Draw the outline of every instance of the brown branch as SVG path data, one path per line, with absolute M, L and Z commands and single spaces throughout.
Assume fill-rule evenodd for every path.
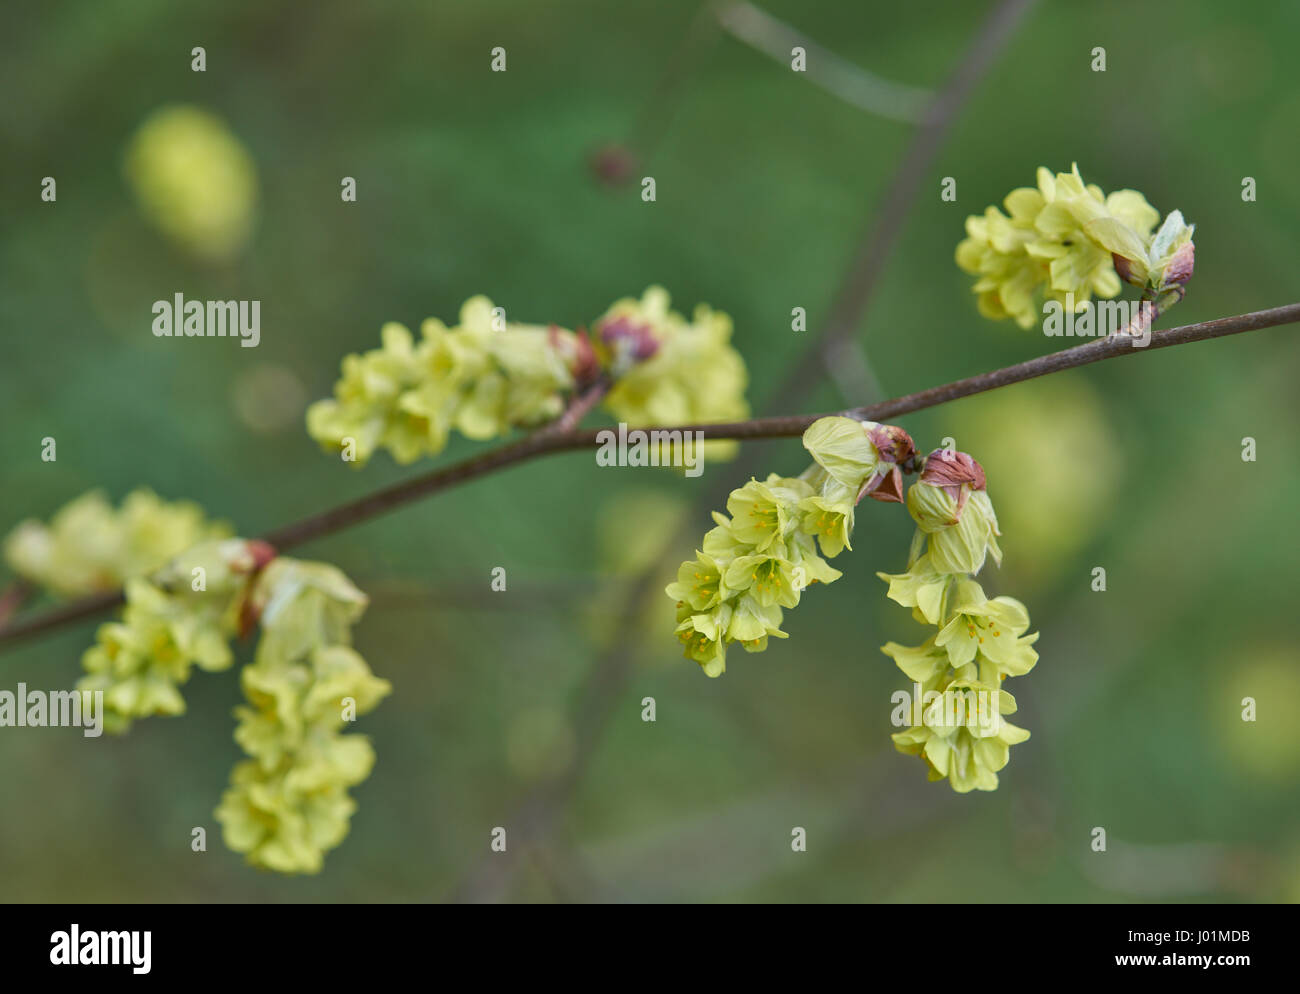
M 880 420 L 910 413 L 1047 374 L 1116 357 L 1226 336 L 1300 321 L 1300 302 L 1275 308 L 1152 333 L 1148 347 L 1138 349 L 1133 338 L 1122 335 L 1105 338 L 1003 368 L 872 405 L 835 412 L 762 418 L 742 422 L 665 427 L 644 427 L 642 431 L 697 431 L 705 439 L 747 440 L 798 436 L 817 419 L 836 413 L 863 419 Z M 282 551 L 361 523 L 419 499 L 522 462 L 558 452 L 598 447 L 605 429 L 576 429 L 560 432 L 544 428 L 524 438 L 463 461 L 392 486 L 267 533 L 262 539 Z M 122 602 L 120 590 L 88 597 L 0 628 L 0 647 L 100 612 Z
M 4 646 L 18 641 L 100 613 L 123 603 L 124 595 L 120 589 L 91 595 L 68 603 L 33 617 L 20 619 L 0 629 L 0 646 Z

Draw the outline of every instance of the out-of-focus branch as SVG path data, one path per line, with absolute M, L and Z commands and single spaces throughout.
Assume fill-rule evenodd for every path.
M 961 62 L 931 104 L 871 214 L 856 253 L 840 285 L 826 323 L 789 376 L 780 396 L 784 399 L 797 387 L 803 390 L 821 379 L 824 370 L 834 379 L 838 370 L 861 361 L 852 355 L 853 336 L 882 277 L 886 261 L 901 236 L 905 223 L 956 117 L 976 85 L 994 64 L 1034 0 L 1005 0 L 992 11 L 969 46 Z
M 803 47 L 807 56 L 807 64 L 804 71 L 809 80 L 845 102 L 862 110 L 887 118 L 916 123 L 923 121 L 932 97 L 929 91 L 883 78 L 822 47 L 800 32 L 747 0 L 731 0 L 718 4 L 715 16 L 723 28 L 734 37 L 788 67 L 793 47 Z
M 0 594 L 0 626 L 4 625 L 12 615 L 18 611 L 26 599 L 33 592 L 31 587 L 25 580 L 17 579 L 10 583 Z

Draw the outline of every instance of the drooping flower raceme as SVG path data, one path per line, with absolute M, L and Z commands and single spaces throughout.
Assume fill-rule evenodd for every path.
M 1093 295 L 1108 299 L 1118 295 L 1125 280 L 1157 295 L 1175 285 L 1181 288 L 1192 273 L 1191 229 L 1177 211 L 1171 213 L 1153 241 L 1153 233 L 1160 214 L 1135 190 L 1122 190 L 1106 195 L 1098 186 L 1084 183 L 1075 164 L 1070 172 L 1054 174 L 1040 166 L 1037 187 L 1014 189 L 1004 200 L 1005 213 L 994 205 L 966 220 L 967 237 L 957 246 L 956 261 L 963 270 L 979 277 L 973 288 L 981 314 L 996 319 L 1010 317 L 1026 329 L 1040 320 L 1039 293 L 1081 312 Z
M 82 657 L 86 675 L 76 684 L 88 708 L 101 693 L 104 728 L 125 732 L 135 718 L 183 713 L 186 705 L 180 691 L 195 666 L 208 671 L 227 670 L 235 660 L 230 641 L 260 625 L 261 634 L 253 662 L 244 668 L 240 680 L 249 705 L 237 709 L 236 740 L 252 758 L 237 765 L 217 813 L 228 845 L 254 864 L 281 872 L 318 872 L 325 852 L 343 840 L 355 807 L 346 790 L 368 777 L 375 756 L 365 737 L 340 734 L 347 723 L 371 710 L 391 689 L 387 681 L 374 677 L 364 659 L 351 647 L 351 630 L 366 606 L 366 597 L 334 566 L 279 557 L 265 542 L 235 538 L 199 542 L 148 575 L 127 578 L 125 608 L 120 619 L 99 626 L 96 643 Z
M 910 438 L 901 429 L 839 417 L 818 419 L 802 438 L 814 461 L 798 478 L 783 478 L 773 473 L 763 481 L 753 480 L 731 493 L 726 506 L 729 516 L 714 512 L 715 527 L 706 534 L 695 559 L 682 563 L 676 581 L 666 588 L 666 594 L 677 602 L 677 633 L 687 656 L 699 663 L 708 677 L 724 673 L 727 645 L 739 641 L 748 652 L 764 651 L 770 637 L 787 638 L 781 627 L 784 609 L 797 606 L 805 589 L 814 582 L 831 583 L 842 575 L 822 557 L 833 558 L 850 545 L 855 505 L 865 495 L 881 500 L 901 500 L 901 467 L 915 455 Z
M 231 535 L 229 525 L 208 520 L 199 505 L 188 501 L 165 502 L 150 490 L 141 488 L 128 494 L 116 511 L 100 490 L 90 491 L 64 505 L 46 524 L 32 518 L 19 523 L 4 540 L 4 558 L 18 575 L 61 596 L 71 597 L 120 588 L 126 580 L 148 574 L 188 548 L 208 540 Z
M 891 642 L 882 649 L 915 684 L 917 707 L 904 709 L 908 728 L 892 736 L 899 751 L 924 757 L 931 779 L 948 779 L 955 791 L 994 790 L 1011 747 L 1029 735 L 1003 718 L 1017 709 L 1015 699 L 1001 687 L 1003 679 L 1027 673 L 1038 661 L 1025 605 L 1007 596 L 988 598 L 975 578 L 989 557 L 1000 563 L 999 528 L 981 465 L 968 455 L 940 449 L 930 454 L 904 499 L 902 475 L 917 471 L 920 462 L 910 437 L 901 428 L 832 416 L 813 422 L 802 438 L 815 463 L 794 479 L 772 475 L 734 490 L 693 559 L 683 563 L 666 592 L 676 603 L 677 635 L 687 654 L 714 678 L 724 672 L 728 644 L 739 641 L 750 652 L 765 650 L 769 637 L 785 638 L 783 610 L 795 607 L 810 582 L 831 583 L 842 575 L 825 561 L 850 548 L 856 506 L 863 497 L 906 504 L 917 525 L 905 573 L 879 576 L 889 582 L 889 595 L 935 631 L 922 645 L 910 647 Z
M 261 572 L 249 596 L 250 612 L 259 617 L 263 633 L 253 663 L 245 668 L 240 679 L 248 704 L 237 709 L 236 740 L 251 758 L 236 765 L 217 812 L 229 848 L 246 854 L 250 863 L 285 873 L 318 872 L 325 852 L 339 844 L 346 835 L 355 804 L 346 791 L 368 777 L 376 757 L 364 736 L 340 734 L 346 723 L 373 709 L 392 688 L 388 682 L 374 676 L 363 658 L 351 646 L 351 630 L 368 600 L 341 572 L 327 564 L 277 558 Z
M 743 360 L 730 344 L 731 319 L 701 303 L 690 322 L 669 308 L 667 291 L 653 286 L 639 299 L 620 300 L 593 324 L 593 336 L 552 326 L 507 323 L 486 297 L 474 297 L 461 308 L 460 323 L 450 329 L 434 318 L 424 322 L 419 343 L 404 326 L 391 322 L 382 328 L 382 348 L 345 357 L 333 398 L 312 404 L 307 413 L 308 432 L 327 450 L 340 451 L 359 466 L 383 447 L 401 464 L 442 451 L 452 430 L 479 441 L 553 420 L 564 410 L 567 392 L 582 389 L 603 376 L 609 387 L 602 401 L 606 409 L 629 426 L 685 424 L 740 419 L 749 415 L 744 395 L 747 378 Z M 725 458 L 734 451 L 734 442 L 705 442 L 704 457 Z M 657 460 L 661 465 L 683 465 L 669 453 Z
M 1016 709 L 1014 698 L 1001 688 L 1004 679 L 1025 674 L 1037 663 L 1036 634 L 1026 635 L 1030 619 L 1023 604 L 1008 596 L 989 598 L 974 578 L 989 557 L 1000 563 L 999 530 L 981 465 L 967 454 L 940 449 L 928 455 L 918 481 L 909 488 L 906 504 L 917 525 L 906 573 L 878 575 L 889 583 L 888 597 L 911 609 L 915 619 L 936 631 L 920 646 L 908 647 L 891 641 L 882 649 L 913 682 L 922 699 L 912 711 L 911 727 L 892 736 L 898 750 L 924 758 L 931 780 L 947 779 L 957 792 L 996 789 L 999 771 L 1007 764 L 1010 746 L 1028 738 L 1029 733 L 1001 718 Z

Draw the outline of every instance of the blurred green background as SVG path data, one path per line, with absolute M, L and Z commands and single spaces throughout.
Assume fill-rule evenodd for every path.
M 126 738 L 87 739 L 73 729 L 0 729 L 0 899 L 12 901 L 425 901 L 429 900 L 1300 901 L 1300 677 L 1294 635 L 1300 489 L 1296 329 L 1281 328 L 1079 369 L 900 419 L 925 451 L 949 436 L 986 465 L 1007 557 L 986 585 L 1024 599 L 1041 634 L 1039 667 L 1012 685 L 1030 741 L 1015 748 L 998 792 L 958 796 L 890 745 L 889 695 L 906 681 L 877 647 L 922 636 L 874 573 L 904 567 L 911 525 L 897 506 L 863 506 L 842 581 L 806 597 L 766 654 L 733 653 L 726 676 L 711 681 L 677 651 L 668 598 L 652 594 L 641 630 L 612 631 L 625 589 L 686 514 L 708 529 L 698 498 L 728 466 L 691 480 L 653 469 L 600 469 L 580 452 L 515 467 L 297 551 L 339 565 L 373 598 L 356 643 L 395 694 L 358 726 L 379 752 L 348 837 L 312 879 L 256 872 L 223 846 L 213 811 L 240 751 L 231 737 L 237 673 L 193 676 L 184 718 L 140 721 Z M 912 129 L 847 105 L 732 37 L 706 39 L 642 173 L 656 177 L 658 201 L 594 181 L 591 150 L 629 137 L 698 8 L 687 2 L 166 3 L 89 1 L 8 9 L 0 45 L 1 239 L 0 532 L 98 486 L 117 500 L 137 485 L 196 500 L 249 536 L 422 471 L 379 456 L 359 474 L 319 451 L 301 427 L 306 403 L 329 393 L 343 353 L 375 347 L 384 320 L 454 319 L 463 298 L 486 292 L 517 320 L 585 325 L 616 299 L 661 282 L 686 313 L 700 300 L 732 314 L 758 414 L 794 413 L 770 395 L 817 328 Z M 959 116 L 857 333 L 885 395 L 902 394 L 1073 344 L 983 320 L 952 254 L 967 215 L 1071 161 L 1107 191 L 1128 186 L 1197 223 L 1197 274 L 1167 327 L 1298 299 L 1300 80 L 1294 61 L 1300 6 L 1270 2 L 1117 3 L 1039 3 Z M 259 192 L 248 243 L 219 262 L 186 251 L 145 219 L 122 169 L 130 136 L 153 111 L 179 101 L 217 114 L 253 159 Z M 914 86 L 939 87 L 991 5 L 764 0 L 764 8 L 872 72 Z M 174 294 L 262 300 L 262 344 L 154 338 L 150 306 Z M 70 687 L 95 627 L 89 621 L 4 652 L 0 689 Z M 616 637 L 635 646 L 629 679 L 613 687 L 604 733 L 575 757 L 593 709 L 583 684 Z M 767 469 L 793 475 L 807 462 L 797 440 L 761 442 Z M 562 800 L 541 833 L 522 801 L 538 795 Z M 800 412 L 847 404 L 829 379 Z M 488 853 L 493 826 L 512 831 L 510 860 Z M 791 307 L 807 308 L 810 332 L 790 331 Z M 492 567 L 508 570 L 508 592 L 488 592 Z M 340 202 L 341 177 L 357 178 L 358 202 Z M 209 830 L 208 853 L 189 851 L 195 825 Z M 507 48 L 508 71 L 488 71 L 493 46 Z M 1242 696 L 1258 699 L 1258 722 L 1240 721 Z M 808 852 L 791 852 L 791 827 L 808 829 Z M 941 177 L 957 179 L 957 203 L 940 201 Z M 1109 852 L 1089 850 L 1094 826 L 1108 830 Z M 58 439 L 57 463 L 39 460 L 45 435 Z M 207 72 L 190 71 L 192 46 L 206 47 Z M 57 178 L 57 202 L 38 198 L 45 175 Z M 1241 201 L 1242 177 L 1257 179 L 1258 202 Z M 1107 568 L 1108 591 L 1091 591 L 1092 567 Z M 1241 461 L 1242 437 L 1257 439 L 1258 461 Z M 657 699 L 658 722 L 640 720 L 644 696 Z M 1105 73 L 1088 68 L 1095 45 L 1107 49 Z M 477 451 L 459 438 L 441 461 Z

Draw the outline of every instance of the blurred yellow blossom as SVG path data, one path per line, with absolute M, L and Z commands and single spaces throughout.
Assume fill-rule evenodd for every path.
M 11 531 L 4 543 L 4 559 L 17 574 L 57 594 L 70 597 L 119 588 L 128 578 L 144 576 L 188 548 L 208 539 L 228 536 L 231 531 L 227 524 L 208 521 L 201 507 L 190 501 L 165 502 L 148 489 L 141 488 L 130 493 L 116 511 L 101 491 L 93 490 L 73 500 L 54 514 L 48 525 L 34 519 L 24 520 Z
M 251 235 L 258 192 L 256 170 L 249 152 L 221 119 L 208 111 L 192 105 L 169 105 L 154 112 L 140 126 L 127 148 L 125 171 L 143 214 L 167 237 L 201 258 L 216 262 L 227 261 L 239 253 Z
M 355 804 L 346 791 L 368 777 L 376 756 L 366 737 L 342 733 L 349 722 L 373 709 L 391 690 L 391 684 L 373 674 L 365 660 L 351 646 L 351 628 L 364 610 L 368 599 L 342 572 L 329 564 L 278 557 L 259 573 L 248 596 L 250 613 L 259 618 L 263 633 L 254 660 L 240 676 L 247 703 L 237 708 L 236 741 L 251 758 L 234 766 L 229 787 L 216 811 L 226 844 L 253 864 L 283 873 L 316 873 L 322 868 L 324 853 L 346 837 Z

